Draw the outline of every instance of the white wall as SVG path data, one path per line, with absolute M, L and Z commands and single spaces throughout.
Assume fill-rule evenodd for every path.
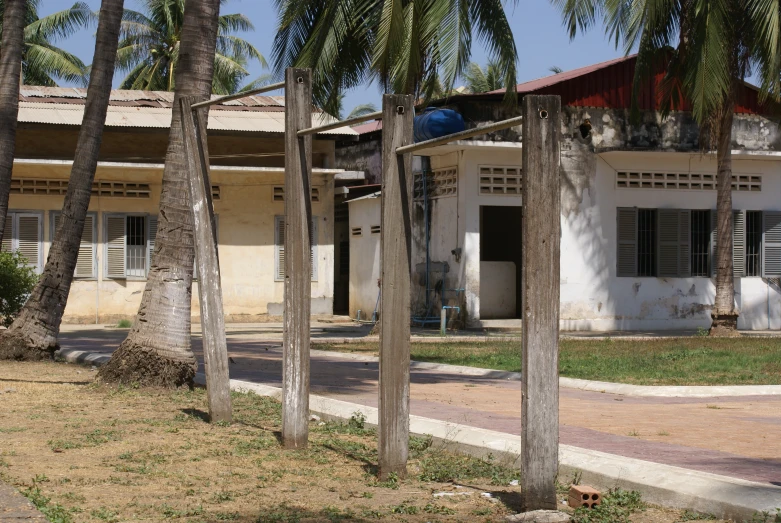
M 370 320 L 377 304 L 379 289 L 377 283 L 380 277 L 380 240 L 381 234 L 372 234 L 371 227 L 381 225 L 381 202 L 380 197 L 374 198 L 365 198 L 349 202 L 350 248 L 349 315 L 353 318 L 357 318 L 357 311 L 361 309 L 361 319 Z M 361 236 L 352 235 L 353 228 L 361 227 Z
M 716 209 L 716 191 L 633 189 L 617 189 L 615 181 L 616 171 L 654 171 L 716 173 L 716 163 L 713 154 L 615 152 L 604 154 L 597 158 L 594 170 L 573 183 L 563 178 L 563 207 L 561 249 L 561 327 L 566 330 L 601 330 L 688 329 L 709 326 L 715 290 L 711 278 L 616 277 L 616 208 L 621 207 Z M 458 285 L 466 289 L 466 305 L 469 324 L 475 326 L 480 318 L 480 206 L 521 205 L 521 196 L 480 195 L 478 189 L 478 165 L 521 165 L 521 150 L 507 143 L 505 150 L 495 147 L 477 147 L 431 158 L 432 168 L 457 165 L 459 169 L 458 197 L 437 200 L 432 209 L 432 260 L 448 262 Z M 736 302 L 741 311 L 739 327 L 746 329 L 781 329 L 781 295 L 776 287 L 767 285 L 761 278 L 739 278 L 736 282 Z M 763 176 L 762 192 L 733 192 L 733 208 L 750 210 L 781 210 L 781 161 L 762 159 L 734 159 L 733 166 L 734 174 L 758 174 Z M 465 253 L 459 264 L 449 252 L 456 247 L 462 247 Z M 508 241 L 513 241 L 516 231 L 507 230 Z

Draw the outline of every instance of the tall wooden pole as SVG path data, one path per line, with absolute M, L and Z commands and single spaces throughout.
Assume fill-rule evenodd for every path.
M 307 69 L 287 68 L 285 78 L 285 185 L 284 192 L 285 212 L 284 243 L 285 255 L 283 361 L 282 434 L 284 448 L 301 449 L 307 446 L 308 432 L 310 374 L 310 327 L 312 262 L 311 257 L 310 232 L 312 215 L 311 206 L 311 161 L 312 136 L 298 137 L 297 131 L 311 127 L 311 111 L 312 103 L 311 72 Z
M 396 148 L 413 142 L 413 95 L 385 95 L 383 98 L 381 229 L 381 301 L 380 332 L 378 457 L 380 478 L 385 479 L 392 473 L 405 477 L 408 454 L 409 422 L 410 301 L 411 259 L 412 158 L 411 154 L 397 155 Z
M 203 109 L 193 113 L 191 105 L 197 101 L 192 97 L 182 97 L 180 101 L 185 152 L 188 168 L 189 187 L 194 216 L 194 240 L 199 281 L 199 293 L 205 370 L 210 421 L 231 421 L 232 417 L 227 350 L 222 293 L 209 169 L 209 160 L 207 138 L 207 122 Z
M 558 470 L 558 410 L 559 396 L 558 373 L 558 348 L 560 293 L 560 98 L 556 96 L 542 96 L 526 95 L 523 100 L 522 159 L 523 170 L 522 269 L 523 350 L 522 371 L 522 488 L 525 510 L 556 509 L 556 493 L 555 482 Z

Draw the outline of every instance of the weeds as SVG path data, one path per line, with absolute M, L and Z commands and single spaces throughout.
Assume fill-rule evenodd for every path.
M 645 503 L 642 501 L 640 492 L 634 491 L 626 491 L 619 489 L 609 491 L 602 499 L 602 503 L 594 508 L 580 508 L 576 509 L 572 519 L 573 523 L 629 523 L 631 514 L 645 509 Z
M 28 498 L 31 502 L 47 519 L 51 523 L 74 523 L 71 514 L 66 508 L 59 504 L 55 503 L 51 503 L 51 498 L 45 496 L 38 485 L 34 481 L 32 486 L 22 492 L 23 495 Z
M 706 514 L 693 511 L 686 509 L 682 514 L 679 521 L 681 522 L 694 521 L 699 521 L 714 520 L 717 518 L 710 514 Z
M 509 468 L 496 463 L 491 455 L 486 459 L 480 459 L 469 456 L 464 456 L 437 451 L 425 454 L 420 461 L 421 472 L 418 478 L 422 481 L 443 482 L 451 482 L 487 478 L 495 485 L 506 485 L 513 480 L 520 480 L 520 474 L 518 470 Z

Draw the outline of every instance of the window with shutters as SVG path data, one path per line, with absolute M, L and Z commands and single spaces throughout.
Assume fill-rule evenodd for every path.
M 639 209 L 637 212 L 637 220 L 638 224 L 637 233 L 637 276 L 656 276 L 656 211 L 653 209 Z
M 76 267 L 74 273 L 75 278 L 97 278 L 97 218 L 96 213 L 88 213 L 86 217 L 80 243 Z M 55 234 L 60 221 L 60 212 L 53 212 L 51 215 L 51 224 L 50 233 L 51 241 L 54 240 Z
M 708 210 L 691 210 L 691 276 L 706 277 L 710 275 L 710 268 L 709 264 L 710 256 L 711 224 L 711 212 Z
M 762 275 L 761 268 L 762 213 L 760 211 L 745 211 L 745 276 L 758 276 Z
M 39 212 L 8 211 L 2 243 L 2 250 L 8 252 L 17 251 L 26 258 L 30 266 L 35 268 L 36 273 L 40 274 L 43 269 L 43 255 L 42 234 L 43 214 Z
M 765 211 L 763 214 L 763 254 L 761 263 L 762 267 L 762 276 L 768 278 L 776 278 L 781 277 L 781 212 L 777 211 Z
M 286 229 L 284 216 L 275 216 L 275 281 L 284 281 L 285 277 L 285 237 Z M 317 281 L 318 277 L 318 258 L 317 254 L 318 250 L 318 218 L 312 215 L 312 223 L 310 229 L 310 241 L 311 247 L 310 252 L 312 271 L 312 281 Z
M 104 273 L 106 277 L 118 279 L 141 279 L 147 276 L 150 264 L 151 254 L 154 248 L 154 243 L 157 232 L 157 216 L 133 214 L 105 214 L 105 256 Z

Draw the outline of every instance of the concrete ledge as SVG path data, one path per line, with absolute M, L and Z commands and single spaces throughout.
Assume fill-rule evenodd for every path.
M 584 482 L 603 489 L 619 487 L 641 491 L 646 502 L 674 508 L 693 510 L 739 521 L 751 519 L 756 512 L 772 512 L 781 507 L 781 487 L 696 471 L 564 445 L 559 445 L 559 473 L 564 481 L 579 472 Z M 521 452 L 521 437 L 510 434 L 416 416 L 410 416 L 410 432 L 419 436 L 430 435 L 442 447 L 480 457 L 491 455 L 507 465 L 518 466 Z M 316 395 L 310 395 L 310 411 L 328 419 L 347 420 L 359 412 L 364 415 L 368 424 L 377 426 L 379 409 Z M 230 380 L 232 390 L 248 392 L 281 399 L 281 388 L 239 380 Z M 109 359 L 108 355 L 72 350 L 61 351 L 60 356 L 67 361 L 100 365 Z M 205 383 L 205 376 L 198 372 L 196 382 Z

